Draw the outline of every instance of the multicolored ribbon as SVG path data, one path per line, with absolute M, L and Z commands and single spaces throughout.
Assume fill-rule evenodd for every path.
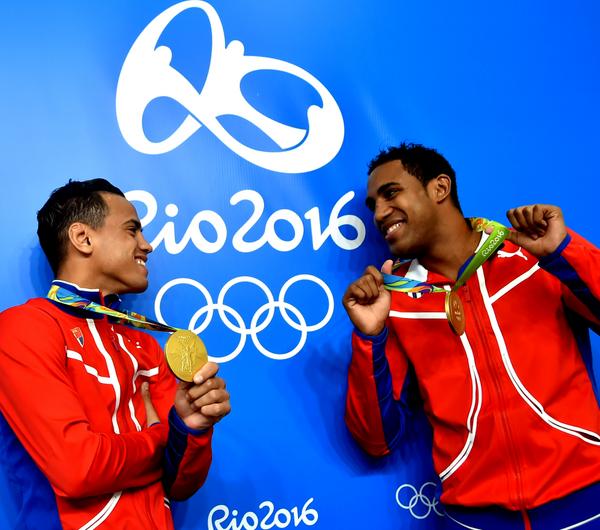
M 148 318 L 143 315 L 129 311 L 118 311 L 86 299 L 54 283 L 47 294 L 47 298 L 61 304 L 99 314 L 106 315 L 113 318 L 120 324 L 129 324 L 135 327 L 157 331 L 163 331 L 174 332 L 179 329 L 155 321 Z
M 475 231 L 481 232 L 485 231 L 488 227 L 493 227 L 493 230 L 479 250 L 464 263 L 459 272 L 459 275 L 451 291 L 455 291 L 467 282 L 472 275 L 486 260 L 490 258 L 503 243 L 507 237 L 509 232 L 507 227 L 497 222 L 482 218 L 475 218 L 470 220 L 472 226 Z M 409 293 L 419 293 L 423 294 L 441 292 L 448 292 L 447 290 L 433 285 L 426 282 L 421 282 L 404 277 L 388 274 L 383 274 L 384 282 L 384 288 L 388 290 Z

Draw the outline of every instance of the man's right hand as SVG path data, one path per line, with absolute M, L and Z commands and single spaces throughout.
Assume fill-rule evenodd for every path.
M 141 393 L 146 411 L 147 427 L 149 427 L 156 423 L 160 423 L 160 419 L 153 405 L 151 398 L 149 383 L 146 381 L 141 384 Z
M 383 330 L 389 313 L 391 301 L 391 293 L 384 288 L 383 275 L 373 266 L 369 266 L 361 277 L 350 285 L 345 293 L 342 301 L 351 321 L 357 329 L 366 335 L 374 336 L 380 334 Z M 381 271 L 387 274 L 391 274 L 393 261 L 388 259 L 382 266 Z

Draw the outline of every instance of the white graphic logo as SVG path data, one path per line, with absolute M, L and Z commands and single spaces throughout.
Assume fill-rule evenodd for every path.
M 293 507 L 290 511 L 284 508 L 276 510 L 273 502 L 269 501 L 262 502 L 259 506 L 259 510 L 264 510 L 267 512 L 260 517 L 254 512 L 250 511 L 243 514 L 238 521 L 238 517 L 239 513 L 237 509 L 230 510 L 226 505 L 221 504 L 212 508 L 208 516 L 208 530 L 269 530 L 275 527 L 280 528 L 297 527 L 301 525 L 312 526 L 316 524 L 319 516 L 317 510 L 309 507 L 315 498 L 309 498 L 300 511 L 298 507 Z M 227 521 L 231 515 L 231 520 Z
M 244 55 L 244 44 L 234 39 L 226 47 L 224 31 L 218 14 L 209 3 L 198 0 L 188 0 L 174 5 L 156 17 L 142 32 L 132 46 L 123 64 L 116 91 L 116 108 L 117 120 L 123 137 L 130 146 L 144 154 L 163 154 L 177 148 L 203 125 L 231 150 L 251 163 L 272 171 L 287 173 L 301 173 L 318 169 L 332 160 L 342 145 L 344 134 L 344 123 L 339 107 L 330 93 L 320 81 L 300 67 L 274 58 Z M 304 130 L 275 121 L 251 106 L 242 95 L 240 85 L 243 77 L 250 73 L 265 70 L 284 72 L 302 80 L 315 89 L 321 98 L 322 106 L 311 105 L 307 110 L 308 129 Z M 188 9 L 200 9 L 207 15 L 212 31 L 212 47 L 210 64 L 203 88 L 199 93 L 189 80 L 171 65 L 172 51 L 166 45 L 157 46 L 160 37 L 175 17 Z M 151 102 L 163 96 L 181 104 L 189 113 L 176 130 L 162 141 L 155 142 L 148 139 L 142 125 L 144 111 Z M 226 115 L 238 116 L 254 124 L 275 142 L 282 150 L 278 152 L 256 150 L 238 141 L 220 125 L 218 118 Z
M 329 238 L 339 247 L 346 250 L 353 250 L 361 245 L 365 239 L 366 229 L 361 219 L 354 215 L 341 213 L 342 209 L 356 196 L 352 190 L 346 193 L 334 204 L 327 221 L 326 212 L 323 220 L 321 210 L 317 207 L 312 207 L 302 215 L 288 209 L 276 210 L 267 217 L 263 215 L 265 211 L 265 200 L 257 191 L 247 189 L 234 193 L 229 202 L 233 207 L 245 202 L 250 204 L 252 208 L 251 214 L 233 234 L 231 241 L 233 248 L 242 253 L 254 252 L 267 245 L 280 252 L 288 252 L 297 248 L 305 238 L 305 234 L 309 232 L 313 250 L 318 250 Z M 174 224 L 180 210 L 176 204 L 170 203 L 164 207 L 165 214 L 173 220 L 165 223 L 151 242 L 152 247 L 156 249 L 162 244 L 168 253 L 174 255 L 181 253 L 190 243 L 200 251 L 209 254 L 221 251 L 226 244 L 229 230 L 225 221 L 217 212 L 210 210 L 203 210 L 196 213 L 184 230 Z M 143 190 L 133 190 L 126 193 L 127 200 L 141 203 L 146 210 L 141 220 L 144 229 L 154 221 L 158 212 L 158 201 L 150 192 Z M 288 224 L 293 233 L 292 239 L 284 239 L 279 236 L 276 229 L 278 223 Z M 264 221 L 263 233 L 258 239 L 248 240 L 248 233 L 257 231 Z M 203 224 L 209 227 L 216 236 L 211 241 L 202 230 Z M 346 237 L 342 231 L 341 227 L 350 227 L 352 237 Z M 184 234 L 178 242 L 176 232 Z M 308 221 L 306 229 L 302 217 Z
M 333 296 L 327 284 L 317 277 L 307 274 L 301 274 L 290 278 L 282 287 L 276 300 L 267 285 L 255 278 L 248 276 L 236 277 L 225 284 L 221 290 L 215 304 L 208 289 L 198 281 L 188 278 L 177 278 L 166 283 L 159 291 L 155 300 L 155 311 L 158 321 L 165 323 L 161 309 L 161 305 L 164 297 L 170 289 L 178 285 L 189 285 L 200 291 L 206 300 L 206 304 L 196 311 L 191 318 L 187 328 L 200 335 L 207 329 L 216 311 L 225 326 L 240 336 L 237 347 L 229 354 L 219 357 L 209 356 L 210 360 L 220 363 L 232 361 L 243 349 L 249 335 L 254 345 L 260 353 L 274 360 L 284 360 L 295 356 L 305 345 L 308 333 L 323 328 L 331 318 L 334 308 Z M 300 281 L 313 282 L 323 290 L 327 299 L 327 310 L 325 316 L 315 324 L 308 324 L 304 316 L 297 307 L 284 300 L 290 287 Z M 276 308 L 285 322 L 293 329 L 300 332 L 298 344 L 288 352 L 280 353 L 272 352 L 263 346 L 259 339 L 259 333 L 267 328 L 273 320 Z M 244 320 L 241 314 L 225 302 L 225 297 L 231 287 L 241 283 L 247 283 L 260 287 L 268 301 L 256 310 L 249 325 Z M 201 317 L 205 318 L 198 324 Z
M 499 258 L 508 258 L 516 256 L 523 258 L 526 262 L 528 259 L 522 252 L 522 247 L 518 247 L 520 248 L 515 252 L 511 253 L 505 251 L 499 250 L 497 254 Z
M 425 482 L 418 491 L 412 484 L 402 484 L 396 491 L 396 502 L 402 508 L 410 511 L 411 515 L 417 519 L 423 519 L 429 516 L 433 510 L 437 515 L 441 516 L 445 515 L 437 509 L 439 502 L 435 495 L 435 490 L 436 486 L 434 482 Z M 424 491 L 428 486 L 430 490 L 430 495 L 426 495 Z

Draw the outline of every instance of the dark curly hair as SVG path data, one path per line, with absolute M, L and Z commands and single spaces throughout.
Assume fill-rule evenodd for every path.
M 420 144 L 410 143 L 402 143 L 398 146 L 384 149 L 369 162 L 368 169 L 369 174 L 379 166 L 391 161 L 399 160 L 407 172 L 418 179 L 424 186 L 431 180 L 441 174 L 449 175 L 451 182 L 450 198 L 452 202 L 457 208 L 462 213 L 458 197 L 456 178 L 455 172 L 449 162 L 439 153 L 434 149 L 426 147 Z

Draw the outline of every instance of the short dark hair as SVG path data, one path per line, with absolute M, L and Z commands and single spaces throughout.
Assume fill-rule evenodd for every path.
M 57 274 L 59 268 L 66 255 L 69 227 L 76 222 L 84 223 L 95 229 L 101 227 L 108 212 L 108 207 L 100 192 L 116 194 L 125 197 L 124 193 L 105 179 L 98 178 L 93 180 L 81 181 L 70 180 L 67 184 L 53 191 L 47 201 L 37 213 L 38 228 L 37 232 L 40 244 L 54 273 Z
M 420 144 L 410 143 L 402 143 L 396 147 L 390 147 L 380 151 L 378 155 L 371 160 L 368 166 L 368 173 L 371 174 L 374 169 L 381 165 L 394 160 L 399 160 L 407 172 L 418 179 L 424 186 L 431 180 L 441 174 L 449 175 L 451 182 L 451 191 L 450 195 L 452 203 L 456 206 L 458 210 L 462 213 L 458 197 L 456 178 L 455 171 L 447 160 L 438 152 L 434 149 L 426 147 Z

